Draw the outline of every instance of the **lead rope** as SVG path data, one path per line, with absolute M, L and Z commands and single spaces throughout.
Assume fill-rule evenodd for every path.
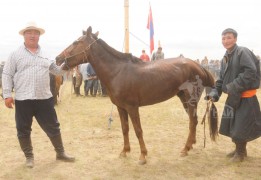
M 209 100 L 208 99 L 206 110 L 201 123 L 202 124 L 204 125 L 204 149 L 206 146 L 206 133 L 205 122 L 207 114 L 209 111 L 209 104 L 213 101 Z

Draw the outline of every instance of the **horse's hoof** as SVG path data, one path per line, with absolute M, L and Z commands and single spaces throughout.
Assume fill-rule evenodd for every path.
M 126 158 L 127 156 L 125 152 L 121 152 L 119 156 L 119 157 Z
M 139 160 L 138 164 L 141 165 L 142 165 L 146 164 L 146 159 L 142 160 Z
M 188 156 L 188 152 L 186 151 L 182 151 L 180 155 L 182 157 Z

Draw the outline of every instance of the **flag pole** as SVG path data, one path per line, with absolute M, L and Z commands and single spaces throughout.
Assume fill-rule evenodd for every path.
M 125 17 L 125 24 L 124 22 L 125 26 L 124 24 L 125 34 L 125 53 L 129 53 L 129 0 L 124 0 Z

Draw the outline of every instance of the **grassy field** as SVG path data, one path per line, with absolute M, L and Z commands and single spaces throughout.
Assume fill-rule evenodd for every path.
M 261 179 L 261 139 L 250 142 L 247 147 L 249 157 L 242 163 L 233 164 L 225 157 L 227 153 L 234 149 L 231 139 L 220 135 L 217 142 L 211 142 L 209 135 L 206 140 L 206 146 L 204 149 L 204 127 L 200 124 L 206 107 L 206 102 L 201 100 L 199 106 L 199 123 L 197 129 L 197 142 L 187 157 L 180 157 L 180 153 L 185 143 L 188 133 L 188 118 L 177 96 L 165 102 L 140 108 L 141 121 L 144 134 L 144 139 L 148 150 L 147 165 L 138 165 L 138 160 L 140 153 L 138 141 L 131 124 L 130 129 L 130 135 L 131 151 L 126 158 L 118 158 L 123 146 L 123 139 L 119 117 L 116 108 L 110 101 L 109 97 L 77 97 L 71 93 L 71 85 L 69 81 L 62 86 L 61 101 L 56 108 L 61 127 L 64 144 L 67 153 L 76 156 L 76 163 L 66 163 L 55 160 L 55 152 L 47 136 L 40 128 L 36 121 L 33 122 L 32 140 L 34 149 L 35 159 L 35 167 L 32 169 L 27 169 L 24 165 L 25 159 L 17 141 L 13 109 L 7 109 L 2 99 L 0 105 L 0 153 L 0 179 L 7 180 L 25 179 L 46 180 L 58 179 L 59 180 L 82 180 L 89 179 L 100 180 L 145 179 L 149 180 L 176 179 L 180 180 L 185 179 L 234 179 Z M 220 116 L 221 115 L 225 97 L 223 95 L 220 102 L 216 103 Z M 108 129 L 108 119 L 112 110 L 113 121 L 111 125 L 111 129 Z M 261 98 L 261 91 L 259 88 L 258 97 Z M 206 126 L 206 133 L 208 136 L 208 126 Z

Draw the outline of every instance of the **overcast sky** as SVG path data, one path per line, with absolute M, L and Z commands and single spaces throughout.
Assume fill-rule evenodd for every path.
M 245 46 L 254 51 L 255 54 L 261 55 L 261 0 L 156 0 L 129 0 L 129 10 L 130 52 L 134 55 L 139 57 L 144 47 L 149 54 L 149 30 L 146 28 L 149 10 L 149 4 L 151 4 L 154 26 L 154 36 L 155 48 L 156 50 L 160 40 L 166 58 L 175 57 L 182 54 L 186 57 L 193 59 L 202 59 L 206 56 L 210 59 L 221 59 L 225 51 L 221 43 L 221 32 L 226 28 L 231 27 L 238 31 L 238 45 Z M 111 46 L 119 51 L 124 51 L 124 0 L 1 0 L 0 5 L 0 20 L 1 24 L 0 39 L 0 61 L 7 59 L 10 53 L 23 43 L 23 37 L 18 34 L 18 31 L 24 27 L 27 22 L 34 21 L 41 27 L 45 29 L 46 33 L 40 37 L 40 44 L 53 58 L 81 35 L 82 31 L 92 26 L 93 32 L 99 31 L 101 38 Z

